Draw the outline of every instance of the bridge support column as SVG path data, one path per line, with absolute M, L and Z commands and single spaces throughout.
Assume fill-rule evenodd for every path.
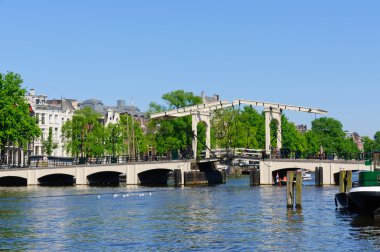
M 206 144 L 205 142 L 206 147 L 205 154 L 205 158 L 209 158 L 210 154 L 209 150 L 211 146 L 210 145 L 210 130 L 211 126 L 210 119 L 211 114 L 203 112 L 204 113 L 198 112 L 192 114 L 192 130 L 194 134 L 192 144 L 192 149 L 194 154 L 194 158 L 196 157 L 197 153 L 197 140 L 198 134 L 197 129 L 198 123 L 202 122 L 205 124 L 206 128 Z
M 270 107 L 266 107 L 264 111 L 265 113 L 265 147 L 267 152 L 270 153 L 270 144 L 271 140 L 270 129 L 270 124 L 272 120 L 276 120 L 278 124 L 277 125 L 277 147 L 279 151 L 282 147 L 282 138 L 281 119 L 281 115 L 282 113 L 280 109 Z

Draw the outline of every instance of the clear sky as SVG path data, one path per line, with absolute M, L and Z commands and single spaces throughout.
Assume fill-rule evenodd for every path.
M 47 1 L 37 0 L 0 0 L 0 72 L 12 71 L 20 74 L 24 80 L 24 86 L 54 98 L 66 97 L 81 100 L 92 98 L 100 99 L 107 105 L 115 105 L 117 99 L 132 100 L 144 112 L 152 101 L 162 103 L 161 95 L 179 88 L 199 95 L 203 90 L 208 96 L 219 94 L 222 99 L 232 100 L 239 98 L 321 108 L 329 111 L 328 116 L 341 120 L 345 130 L 356 131 L 361 135 L 373 136 L 380 128 L 380 1 L 321 0 L 317 1 L 193 0 L 136 0 L 114 1 L 76 0 Z M 309 126 L 315 115 L 285 112 L 289 119 L 297 124 L 305 123 Z

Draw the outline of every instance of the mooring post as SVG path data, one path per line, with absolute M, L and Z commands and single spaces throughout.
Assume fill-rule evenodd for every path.
M 174 186 L 178 187 L 179 186 L 182 184 L 182 176 L 181 169 L 174 169 L 173 174 L 174 182 Z
M 296 174 L 296 208 L 302 208 L 302 171 L 297 171 Z
M 222 173 L 223 183 L 225 184 L 226 183 L 227 173 L 226 169 L 224 169 L 220 172 Z
M 320 182 L 319 181 L 319 167 L 315 167 L 315 186 L 319 186 Z
M 287 171 L 287 188 L 286 192 L 287 202 L 287 207 L 289 208 L 293 208 L 294 202 L 294 186 L 293 188 L 294 172 L 292 171 Z
M 340 170 L 339 177 L 339 192 L 341 193 L 346 192 L 345 179 L 346 181 L 346 171 L 342 170 L 341 172 Z
M 250 169 L 250 186 L 256 186 L 260 185 L 260 174 L 258 169 L 256 168 L 252 168 L 254 169 Z
M 349 192 L 351 190 L 352 186 L 352 171 L 350 170 L 351 171 L 346 171 L 346 192 Z
M 319 186 L 323 186 L 324 185 L 323 182 L 324 184 L 323 173 L 323 167 L 319 167 Z
M 323 167 L 316 167 L 315 170 L 315 186 L 323 186 Z

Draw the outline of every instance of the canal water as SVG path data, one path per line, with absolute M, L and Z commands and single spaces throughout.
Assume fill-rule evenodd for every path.
M 163 187 L 159 188 L 139 187 L 48 187 L 0 188 L 0 251 L 188 251 L 371 251 L 380 250 L 380 224 L 371 219 L 336 210 L 333 198 L 339 187 L 333 186 L 316 187 L 306 182 L 303 188 L 303 210 L 287 210 L 285 196 L 286 187 L 269 186 L 249 187 L 249 177 L 243 177 L 236 179 L 228 179 L 227 184 L 210 187 L 177 188 Z

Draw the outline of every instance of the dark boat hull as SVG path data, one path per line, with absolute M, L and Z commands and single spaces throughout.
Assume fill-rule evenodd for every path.
M 380 208 L 380 191 L 355 191 L 349 193 L 348 196 L 361 212 L 371 215 L 373 215 L 374 214 L 376 210 Z
M 339 193 L 335 195 L 335 203 L 337 208 L 356 212 L 360 210 L 358 207 L 352 200 L 347 193 Z

